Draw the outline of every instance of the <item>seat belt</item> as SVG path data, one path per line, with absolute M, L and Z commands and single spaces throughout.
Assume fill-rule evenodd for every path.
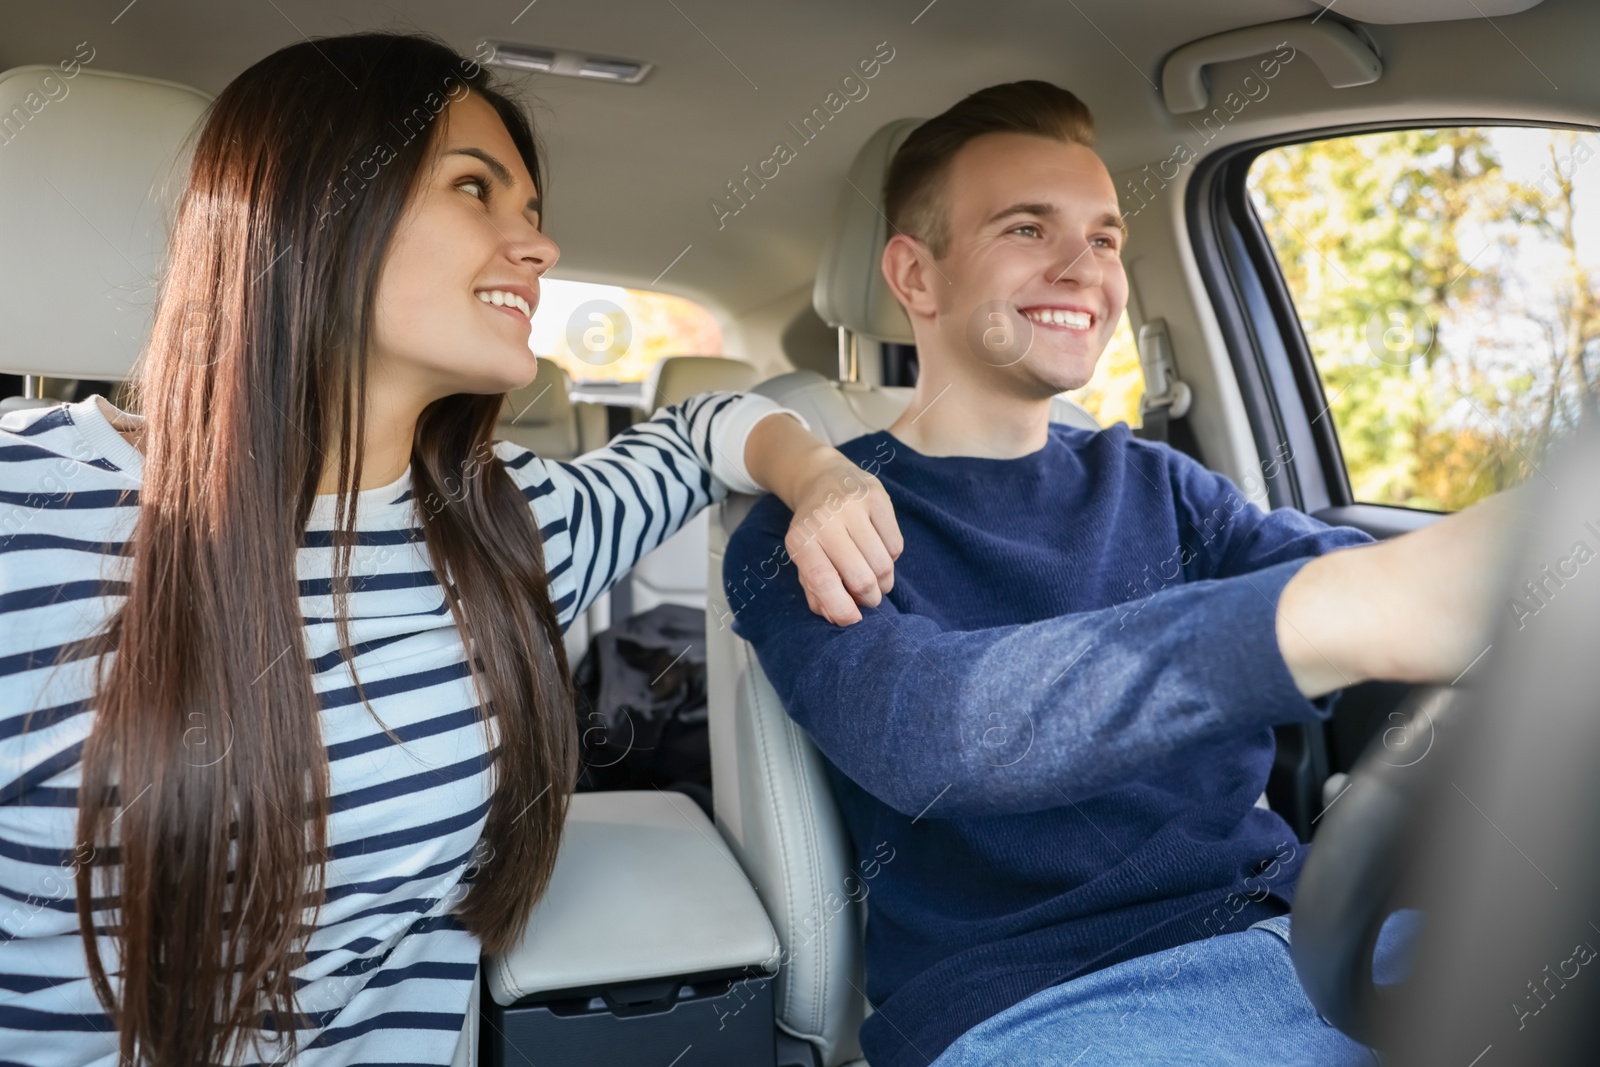
M 1142 424 L 1136 435 L 1142 439 L 1167 442 L 1171 420 L 1183 417 L 1189 409 L 1192 401 L 1192 390 L 1177 377 L 1170 338 L 1164 318 L 1154 318 L 1140 326 L 1136 345 L 1145 383 L 1145 391 L 1142 403 Z

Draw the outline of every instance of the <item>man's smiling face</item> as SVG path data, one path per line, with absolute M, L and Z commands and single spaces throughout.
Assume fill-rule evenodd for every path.
M 1126 236 L 1113 183 L 1104 164 L 1091 148 L 1028 134 L 994 133 L 976 137 L 956 152 L 940 185 L 949 241 L 927 277 L 941 346 L 956 358 L 977 360 L 1017 390 L 1037 398 L 1086 384 L 1127 303 L 1128 285 L 1120 254 Z

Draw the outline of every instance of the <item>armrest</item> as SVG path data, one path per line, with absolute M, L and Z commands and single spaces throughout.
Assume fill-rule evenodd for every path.
M 669 791 L 621 791 L 574 794 L 549 889 L 534 909 L 523 941 L 506 956 L 483 958 L 491 996 L 505 1007 L 536 993 L 759 967 L 772 970 L 780 951 L 776 934 L 752 886 L 713 825 L 691 799 Z

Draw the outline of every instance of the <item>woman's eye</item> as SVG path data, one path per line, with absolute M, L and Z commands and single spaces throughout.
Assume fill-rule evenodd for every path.
M 456 183 L 457 188 L 481 200 L 486 199 L 487 189 L 486 183 L 476 178 L 469 178 Z

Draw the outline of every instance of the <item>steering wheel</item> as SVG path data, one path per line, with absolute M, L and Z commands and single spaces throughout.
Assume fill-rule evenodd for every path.
M 1435 751 L 1458 715 L 1464 690 L 1422 686 L 1390 717 L 1393 724 L 1371 740 L 1352 773 L 1348 785 L 1324 811 L 1323 822 L 1297 884 L 1292 918 L 1291 957 L 1310 1000 L 1328 1021 L 1363 1044 L 1377 1046 L 1384 1031 L 1384 1017 L 1395 990 L 1376 986 L 1373 979 L 1373 958 L 1380 930 L 1391 912 L 1410 903 L 1401 899 L 1402 877 L 1419 811 L 1442 762 Z
M 1548 475 L 1519 490 L 1523 521 L 1515 553 L 1498 577 L 1504 604 L 1515 604 L 1542 580 L 1544 593 L 1522 612 L 1502 609 L 1471 689 L 1422 691 L 1407 705 L 1411 716 L 1368 746 L 1346 791 L 1329 806 L 1296 890 L 1290 948 L 1298 974 L 1313 1004 L 1342 1031 L 1382 1052 L 1392 1067 L 1495 1067 L 1506 1063 L 1587 1067 L 1600 1062 L 1600 913 L 1600 850 L 1593 846 L 1600 803 L 1600 657 L 1594 653 L 1600 628 L 1600 569 L 1572 570 L 1600 557 L 1600 425 L 1590 420 L 1574 445 L 1550 462 Z M 1427 909 L 1406 981 L 1375 988 L 1370 967 L 1380 927 L 1392 910 L 1415 902 Z

